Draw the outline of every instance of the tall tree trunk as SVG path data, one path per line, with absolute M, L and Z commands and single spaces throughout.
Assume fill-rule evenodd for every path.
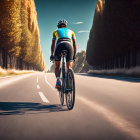
M 2 49 L 2 55 L 3 63 L 2 67 L 6 69 L 7 69 L 7 51 L 4 49 Z

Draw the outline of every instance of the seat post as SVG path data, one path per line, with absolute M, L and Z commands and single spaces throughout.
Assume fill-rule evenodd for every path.
M 65 66 L 64 56 L 65 57 L 63 54 L 62 61 L 63 65 Z

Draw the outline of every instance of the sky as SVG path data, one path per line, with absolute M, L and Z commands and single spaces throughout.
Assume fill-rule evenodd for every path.
M 89 38 L 89 32 L 91 28 L 93 21 L 94 13 L 96 5 L 96 1 L 98 0 L 35 0 L 36 7 L 37 13 L 38 22 L 40 34 L 40 41 L 47 69 L 48 70 L 52 64 L 50 61 L 51 49 L 52 35 L 53 31 L 57 29 L 57 21 L 62 18 L 67 20 L 68 22 L 68 26 L 66 27 L 70 29 L 75 32 L 77 43 L 77 51 L 86 50 L 88 38 Z

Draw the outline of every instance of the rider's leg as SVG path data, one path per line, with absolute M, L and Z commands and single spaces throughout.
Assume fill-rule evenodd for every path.
M 56 64 L 55 70 L 55 74 L 57 81 L 56 82 L 56 86 L 54 87 L 59 88 L 60 88 L 61 85 L 60 76 L 61 71 L 60 66 L 60 62 L 62 61 L 55 61 L 55 66 Z
M 61 61 L 55 61 L 55 75 L 57 79 L 60 79 L 60 75 L 61 71 L 60 66 Z
M 69 61 L 67 63 L 67 69 L 71 69 L 72 67 L 72 63 L 73 62 Z

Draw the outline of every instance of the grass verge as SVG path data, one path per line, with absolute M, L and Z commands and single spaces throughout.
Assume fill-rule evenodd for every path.
M 0 77 L 10 76 L 14 75 L 18 75 L 32 73 L 36 71 L 28 70 L 21 70 L 11 69 L 5 70 L 7 69 L 2 69 L 0 66 Z

